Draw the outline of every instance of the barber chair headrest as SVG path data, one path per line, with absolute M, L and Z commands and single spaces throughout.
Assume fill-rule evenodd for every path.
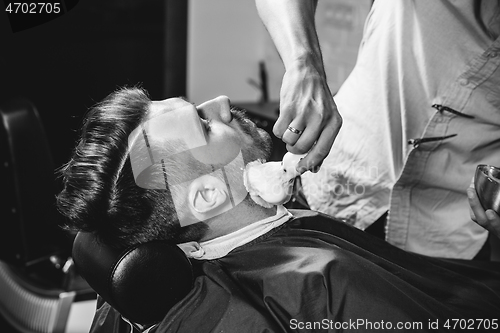
M 125 249 L 118 249 L 112 248 L 98 241 L 96 236 L 91 233 L 79 232 L 74 240 L 73 249 L 73 259 L 78 272 L 101 297 L 124 317 L 132 322 L 143 325 L 151 325 L 162 320 L 169 310 L 173 306 L 187 295 L 192 288 L 194 279 L 193 270 L 190 262 L 183 252 L 177 246 L 158 241 L 141 244 Z

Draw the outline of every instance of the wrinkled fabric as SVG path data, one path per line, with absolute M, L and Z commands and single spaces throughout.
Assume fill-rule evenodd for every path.
M 294 219 L 254 241 L 236 249 L 223 258 L 198 263 L 202 274 L 196 278 L 194 288 L 188 296 L 170 310 L 154 332 L 344 332 L 373 332 L 373 325 L 391 323 L 392 329 L 377 329 L 376 331 L 394 331 L 397 323 L 423 323 L 419 331 L 437 331 L 429 329 L 429 323 L 437 321 L 442 331 L 446 320 L 478 318 L 500 319 L 500 264 L 492 262 L 481 263 L 461 260 L 431 258 L 406 252 L 351 226 L 313 211 L 292 211 Z M 100 299 L 91 332 L 128 332 L 128 327 L 120 318 L 118 313 Z M 352 324 L 344 330 L 335 328 L 335 324 Z M 364 325 L 353 329 L 352 322 L 365 321 Z M 329 327 L 307 328 L 309 324 L 323 324 Z
M 288 221 L 292 216 L 283 205 L 277 206 L 275 215 L 253 223 L 249 225 L 228 234 L 223 235 L 210 240 L 199 243 L 195 242 L 191 242 L 177 245 L 183 250 L 187 257 L 199 260 L 208 260 L 217 259 L 226 256 L 230 251 L 255 239 Z
M 500 165 L 500 37 L 485 28 L 498 28 L 500 16 L 493 22 L 493 14 L 499 10 L 497 1 L 445 0 L 376 0 L 367 19 L 356 65 L 334 99 L 343 118 L 343 125 L 329 155 L 318 173 L 305 173 L 302 177 L 304 193 L 311 208 L 345 220 L 363 230 L 388 211 L 387 241 L 405 250 L 430 256 L 469 259 L 473 258 L 486 242 L 487 232 L 471 220 L 466 192 L 478 164 Z M 416 144 L 413 140 L 422 138 L 431 140 Z

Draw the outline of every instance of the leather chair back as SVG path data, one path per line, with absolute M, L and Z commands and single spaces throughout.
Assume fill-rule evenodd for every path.
M 184 298 L 192 289 L 194 278 L 193 270 L 190 262 L 183 252 L 176 246 L 160 241 L 155 241 L 138 245 L 123 249 L 117 249 L 106 245 L 99 241 L 93 233 L 78 232 L 73 247 L 73 258 L 77 271 L 101 297 L 124 317 L 131 322 L 145 326 L 149 326 L 162 320 L 172 306 Z
M 65 234 L 59 226 L 63 218 L 57 213 L 55 195 L 55 175 L 51 153 L 42 123 L 34 105 L 27 100 L 16 100 L 0 105 L 0 290 L 0 327 L 2 332 L 31 332 L 64 333 L 69 325 L 69 315 L 74 302 L 95 298 L 95 293 L 74 274 L 69 259 L 72 239 Z
M 68 238 L 59 227 L 62 221 L 62 217 L 57 211 L 55 203 L 56 185 L 56 177 L 51 153 L 43 126 L 35 106 L 27 100 L 20 99 L 3 104 L 0 108 L 0 215 L 1 224 L 0 237 L 0 260 L 13 264 L 24 266 L 37 262 L 65 249 L 69 255 L 71 244 Z

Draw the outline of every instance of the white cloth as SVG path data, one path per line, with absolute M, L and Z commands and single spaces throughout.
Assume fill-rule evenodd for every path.
M 307 173 L 302 176 L 304 192 L 311 208 L 346 220 L 363 230 L 389 209 L 387 240 L 402 249 L 431 256 L 471 259 L 482 248 L 488 233 L 470 219 L 466 192 L 478 164 L 500 165 L 500 39 L 486 31 L 474 13 L 475 1 L 467 0 L 376 0 L 368 17 L 356 66 L 335 98 L 344 122 L 330 154 L 317 174 Z M 443 137 L 455 134 L 454 137 L 413 145 L 408 143 L 411 139 Z M 495 8 L 482 8 L 481 14 L 487 16 L 495 12 Z M 497 7 L 497 1 L 482 1 L 484 6 Z M 434 105 L 449 107 L 440 111 Z M 490 18 L 483 18 L 488 26 Z
M 265 219 L 258 221 L 231 233 L 206 241 L 198 243 L 194 242 L 183 243 L 178 245 L 188 257 L 200 260 L 208 260 L 217 259 L 223 257 L 237 247 L 244 245 L 261 236 L 273 229 L 282 225 L 293 217 L 291 213 L 283 206 L 279 204 L 276 214 Z

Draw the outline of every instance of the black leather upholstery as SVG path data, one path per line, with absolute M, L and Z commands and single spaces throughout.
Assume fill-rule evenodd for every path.
M 183 252 L 176 246 L 160 241 L 155 241 L 138 245 L 125 249 L 116 249 L 108 246 L 98 241 L 96 236 L 90 233 L 79 232 L 75 239 L 73 247 L 73 257 L 77 270 L 87 281 L 92 288 L 108 303 L 119 312 L 122 316 L 131 321 L 143 325 L 150 325 L 161 321 L 170 309 L 190 292 L 194 279 L 193 270 L 190 262 Z
M 55 201 L 55 175 L 51 152 L 42 122 L 34 104 L 24 99 L 16 99 L 0 105 L 0 219 L 1 226 L 0 237 L 0 332 L 33 332 L 62 333 L 66 331 L 70 311 L 73 303 L 94 298 L 95 294 L 83 280 L 75 274 L 69 258 L 72 239 L 59 227 L 62 217 L 57 212 Z
M 38 113 L 34 105 L 28 100 L 20 99 L 11 101 L 0 106 L 0 169 L 0 219 L 2 223 L 2 228 L 0 234 L 0 259 L 6 262 L 22 266 L 31 264 L 56 253 L 65 248 L 68 255 L 72 244 L 66 238 L 59 226 L 62 220 L 56 209 L 55 201 L 56 187 L 54 167 L 51 153 L 44 129 Z

